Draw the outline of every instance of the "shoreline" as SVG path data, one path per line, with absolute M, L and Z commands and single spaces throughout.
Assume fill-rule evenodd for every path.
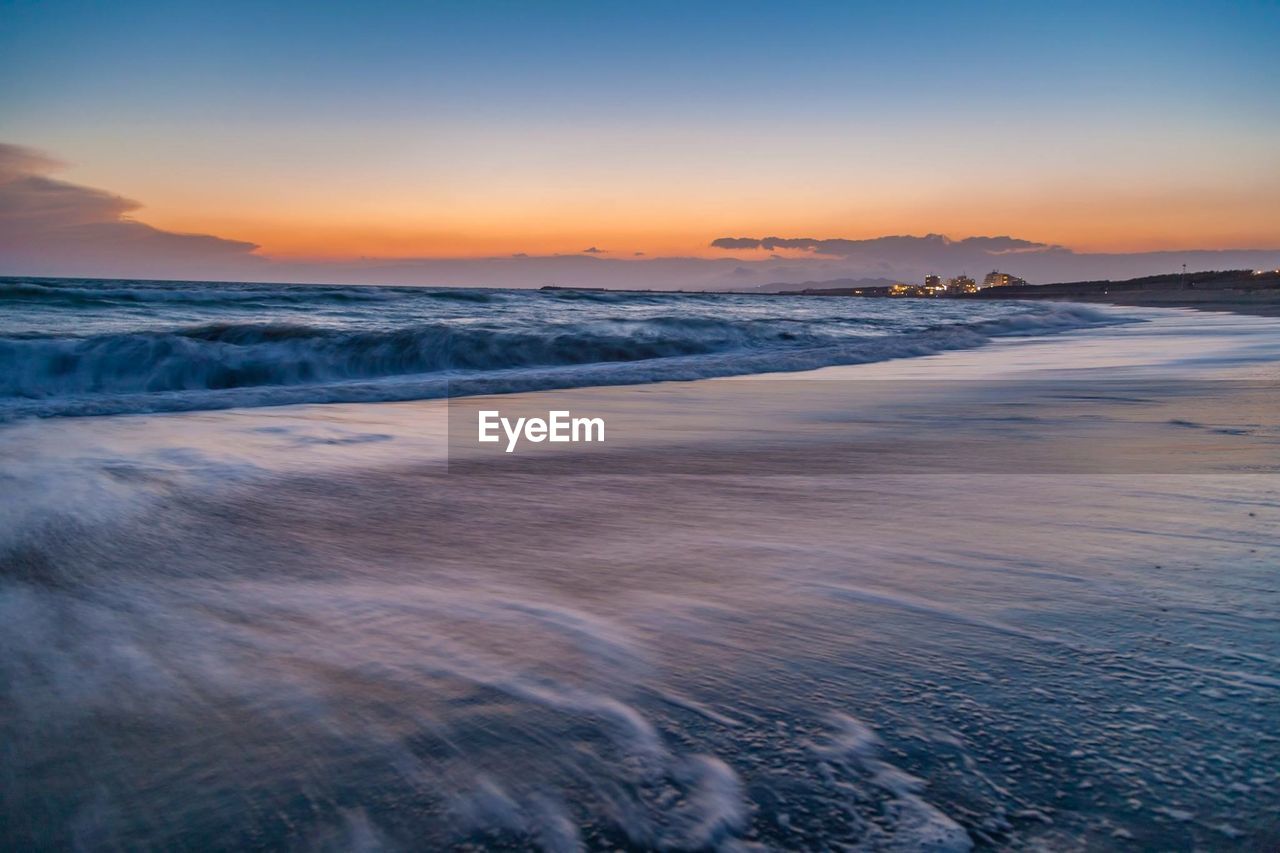
M 1011 300 L 1026 301 L 1058 301 L 1082 304 L 1102 304 L 1120 307 L 1179 308 L 1209 312 L 1232 313 L 1252 316 L 1273 317 L 1280 316 L 1280 289 L 1252 296 L 1229 299 L 1207 292 L 1204 298 L 1190 297 L 1187 291 L 1155 291 L 1136 296 L 1110 296 L 1091 298 L 1080 296 L 1065 297 L 1051 296 L 1033 297 L 1027 296 L 1007 297 Z

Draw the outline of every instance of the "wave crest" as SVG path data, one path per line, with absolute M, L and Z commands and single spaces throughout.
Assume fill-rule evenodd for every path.
M 823 366 L 872 362 L 979 346 L 995 335 L 1041 333 L 1118 321 L 1115 315 L 1073 305 L 1038 305 L 1005 318 L 932 326 L 895 332 L 858 320 L 820 324 L 789 318 L 680 316 L 618 317 L 576 322 L 538 323 L 528 319 L 502 327 L 477 320 L 425 323 L 397 328 L 356 329 L 298 323 L 211 323 L 168 330 L 76 336 L 33 335 L 0 339 L 0 416 L 87 414 L 323 402 L 389 400 L 587 385 L 618 384 L 811 369 Z

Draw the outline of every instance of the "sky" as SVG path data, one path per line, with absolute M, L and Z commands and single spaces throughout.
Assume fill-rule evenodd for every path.
M 568 255 L 615 261 L 672 258 L 813 264 L 813 250 L 723 249 L 714 244 L 722 237 L 866 240 L 888 235 L 1011 236 L 1081 254 L 1280 249 L 1280 2 L 891 3 L 560 3 L 95 2 L 0 0 L 0 169 L 0 272 L 108 270 L 166 271 L 186 259 L 192 277 L 347 268 L 374 263 Z M 87 209 L 49 219 L 50 196 L 83 201 Z

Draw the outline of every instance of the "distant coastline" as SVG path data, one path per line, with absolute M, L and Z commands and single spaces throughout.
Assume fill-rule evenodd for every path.
M 1229 270 L 1149 276 L 1119 281 L 1107 280 L 1080 281 L 1037 285 L 1028 284 L 984 288 L 975 292 L 938 296 L 895 296 L 891 287 L 811 287 L 798 290 L 778 290 L 779 296 L 835 296 L 873 298 L 930 298 L 978 300 L 1048 300 L 1099 303 L 1124 306 L 1190 308 L 1268 316 L 1280 316 L 1280 271 Z
M 1280 317 L 1280 272 L 1225 271 L 1152 276 L 1122 281 L 1086 281 L 992 289 L 959 297 L 973 299 L 1045 299 L 1145 307 L 1176 307 Z

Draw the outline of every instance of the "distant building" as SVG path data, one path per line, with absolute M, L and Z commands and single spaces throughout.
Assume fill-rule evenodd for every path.
M 979 289 L 975 280 L 962 273 L 962 275 L 949 279 L 947 286 L 947 290 L 949 294 L 971 293 L 975 292 Z
M 984 277 L 983 287 L 1015 286 L 1028 284 L 1025 280 L 1007 273 L 1002 273 L 995 269 Z
M 888 291 L 890 296 L 909 296 L 918 295 L 919 287 L 903 283 L 896 283 L 889 286 Z
M 924 279 L 924 284 L 915 288 L 916 292 L 915 295 L 925 297 L 936 297 L 944 295 L 946 291 L 946 286 L 938 275 L 927 275 Z

